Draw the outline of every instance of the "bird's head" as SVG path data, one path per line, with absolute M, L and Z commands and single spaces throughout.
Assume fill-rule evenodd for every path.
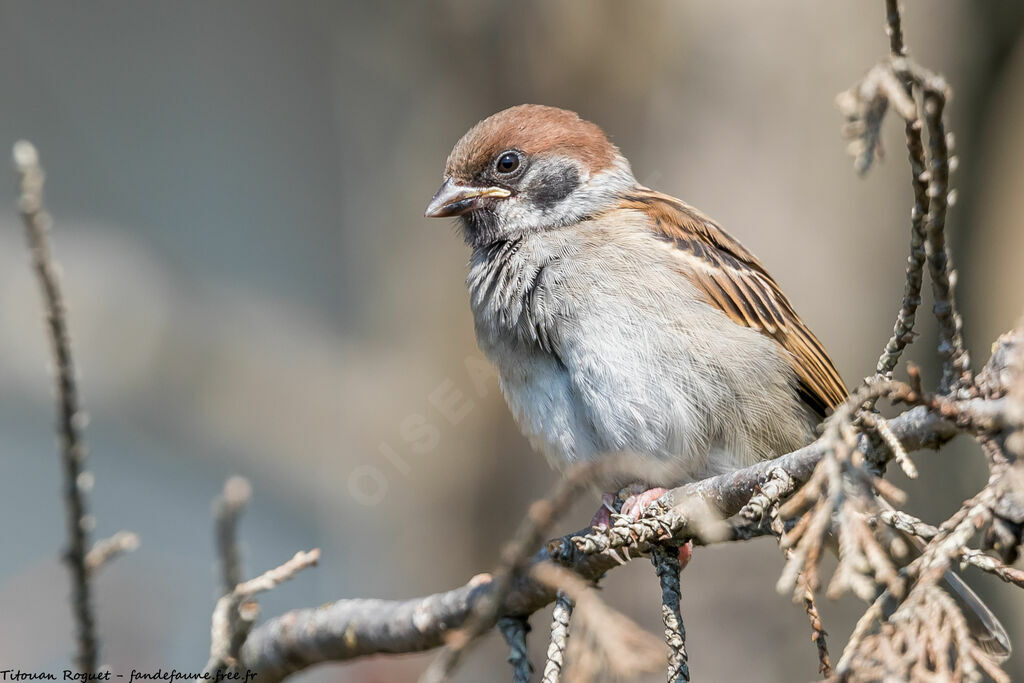
M 527 233 L 553 229 L 574 223 L 611 207 L 622 193 L 636 185 L 628 163 L 599 127 L 566 110 L 540 105 L 519 105 L 494 114 L 470 129 L 454 147 L 446 163 L 444 182 L 426 209 L 426 217 L 460 217 L 466 241 L 475 247 Z

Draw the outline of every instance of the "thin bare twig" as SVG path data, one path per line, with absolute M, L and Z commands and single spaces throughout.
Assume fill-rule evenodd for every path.
M 918 116 L 905 119 L 905 134 L 911 173 L 914 204 L 911 210 L 910 250 L 907 262 L 905 287 L 902 303 L 894 325 L 893 334 L 879 358 L 876 371 L 880 376 L 890 377 L 903 351 L 913 341 L 916 313 L 921 301 L 924 265 L 926 257 L 924 245 L 925 238 L 924 218 L 928 213 L 930 205 L 922 135 L 922 124 Z M 894 58 L 906 57 L 898 0 L 886 0 L 887 18 L 887 30 L 890 40 L 890 52 Z M 903 91 L 908 98 L 912 98 L 912 80 L 906 76 L 901 79 Z
M 910 62 L 904 42 L 898 0 L 886 0 L 887 30 L 890 41 L 891 60 L 872 69 L 859 84 L 839 96 L 837 103 L 848 120 L 844 130 L 854 140 L 850 148 L 857 158 L 855 165 L 859 173 L 866 172 L 880 149 L 880 126 L 890 103 L 905 120 L 905 131 L 914 198 L 911 216 L 910 247 L 903 300 L 894 325 L 893 334 L 879 358 L 876 371 L 879 376 L 890 378 L 903 350 L 913 341 L 916 313 L 920 304 L 924 264 L 928 264 L 935 304 L 933 309 L 939 324 L 939 354 L 943 361 L 942 393 L 965 383 L 970 377 L 969 358 L 962 339 L 962 321 L 956 307 L 954 291 L 956 276 L 945 240 L 946 215 L 950 200 L 949 179 L 951 164 L 949 141 L 943 120 L 943 112 L 949 90 L 941 78 Z M 913 99 L 915 87 L 920 91 L 922 103 L 920 112 Z M 922 127 L 929 131 L 926 155 Z
M 937 528 L 905 512 L 894 510 L 883 510 L 878 514 L 878 519 L 884 523 L 902 532 L 919 538 L 924 541 L 928 541 L 935 537 L 938 532 Z
M 212 617 L 210 658 L 203 672 L 211 674 L 222 668 L 232 669 L 240 664 L 239 649 L 244 639 L 237 636 L 240 631 L 247 633 L 259 612 L 252 598 L 258 594 L 271 590 L 281 583 L 291 579 L 299 572 L 317 564 L 321 551 L 317 548 L 306 552 L 300 551 L 285 563 L 253 579 L 237 584 L 232 591 L 218 600 Z
M 243 574 L 237 535 L 238 523 L 241 515 L 252 496 L 251 486 L 245 478 L 234 475 L 226 481 L 222 493 L 216 499 L 214 503 L 215 534 L 221 575 L 221 594 L 229 594 L 243 579 Z
M 877 434 L 888 448 L 893 457 L 908 478 L 915 480 L 918 476 L 918 472 L 913 462 L 889 427 L 886 419 L 876 413 L 862 412 L 860 418 L 863 425 Z
M 86 556 L 90 548 L 89 535 L 91 524 L 85 491 L 89 479 L 84 470 L 86 450 L 82 436 L 84 414 L 81 410 L 66 314 L 66 308 L 48 238 L 52 220 L 43 202 L 44 175 L 35 147 L 27 141 L 20 141 L 13 147 L 13 158 L 18 177 L 19 200 L 18 209 L 23 221 L 32 256 L 32 264 L 42 291 L 56 375 L 57 427 L 61 445 L 61 457 L 64 474 L 64 493 L 69 541 L 64 557 L 70 567 L 72 576 L 72 604 L 77 627 L 77 645 L 76 664 L 81 672 L 91 674 L 97 672 L 99 651 Z
M 831 676 L 832 670 L 824 625 L 817 607 L 815 595 L 818 585 L 817 564 L 812 560 L 798 578 L 798 587 L 810 625 L 812 633 L 811 638 L 816 647 L 819 675 Z M 778 513 L 781 495 L 767 496 L 767 509 L 770 519 L 770 528 L 779 540 L 783 553 L 788 562 L 792 554 L 792 550 L 781 545 L 787 528 Z M 785 482 L 789 477 L 778 474 L 782 470 L 777 470 L 774 479 Z M 787 489 L 783 488 L 778 490 L 780 494 Z
M 1004 581 L 1024 587 L 1024 571 L 1014 568 L 979 550 L 963 547 L 958 550 L 961 566 L 972 565 L 982 570 L 995 575 Z M 906 534 L 917 537 L 926 542 L 932 540 L 940 533 L 940 529 L 904 512 L 895 510 L 886 510 L 879 513 L 878 520 Z
M 970 379 L 969 359 L 962 338 L 962 322 L 956 307 L 954 290 L 956 278 L 945 239 L 947 211 L 950 202 L 949 179 L 951 164 L 949 140 L 942 117 L 948 96 L 948 87 L 942 78 L 915 64 L 905 57 L 900 32 L 895 2 L 889 0 L 889 18 L 896 21 L 896 30 L 890 24 L 890 34 L 899 43 L 891 60 L 877 65 L 855 86 L 837 97 L 837 104 L 847 119 L 844 132 L 853 139 L 851 150 L 857 158 L 855 165 L 859 173 L 866 171 L 879 147 L 880 127 L 889 104 L 905 119 L 907 143 L 915 201 L 911 217 L 911 237 L 905 291 L 892 337 L 880 357 L 876 371 L 880 376 L 890 377 L 902 351 L 912 340 L 916 312 L 919 305 L 923 265 L 927 262 L 935 303 L 933 310 L 939 325 L 939 354 L 943 361 L 943 378 L 940 386 L 943 392 Z M 920 91 L 922 103 L 920 112 L 912 96 L 915 88 Z M 922 132 L 922 118 L 928 133 L 926 154 Z
M 963 341 L 962 322 L 956 306 L 954 289 L 956 276 L 945 238 L 945 227 L 949 196 L 949 145 L 943 118 L 948 89 L 944 81 L 938 77 L 924 79 L 923 98 L 924 116 L 929 135 L 929 187 L 930 207 L 925 223 L 926 249 L 934 299 L 933 309 L 939 324 L 939 354 L 943 361 L 943 372 L 940 388 L 945 392 L 968 381 L 970 377 L 970 360 Z
M 85 563 L 90 576 L 95 575 L 101 568 L 121 555 L 135 550 L 139 547 L 140 541 L 139 537 L 136 533 L 122 530 L 110 537 L 96 542 L 86 555 Z
M 527 653 L 527 635 L 530 630 L 530 626 L 527 619 L 519 617 L 503 617 L 498 620 L 497 627 L 502 634 L 510 650 L 508 661 L 513 670 L 513 683 L 529 683 L 533 672 L 533 668 Z
M 959 551 L 962 566 L 969 564 L 983 571 L 993 574 L 1005 582 L 1024 588 L 1024 571 L 1007 565 L 993 557 L 978 550 L 964 548 Z
M 890 41 L 890 51 L 895 56 L 905 56 L 906 52 L 902 31 L 901 14 L 899 9 L 898 0 L 886 0 L 887 23 L 886 27 L 886 31 Z
M 685 641 L 686 637 L 685 629 L 681 614 L 680 574 L 681 568 L 676 548 L 657 545 L 651 548 L 651 560 L 656 569 L 662 591 L 662 615 L 665 628 L 664 633 L 669 650 L 668 658 L 667 679 L 668 683 L 683 683 L 690 680 L 690 675 Z
M 559 590 L 552 613 L 550 632 L 550 640 L 546 655 L 546 661 L 542 676 L 542 683 L 559 683 L 559 679 L 565 665 L 565 655 L 569 637 L 569 628 L 574 606 L 572 599 L 562 591 Z
M 832 672 L 830 657 L 826 638 L 827 634 L 818 610 L 814 592 L 804 580 L 803 585 L 804 596 L 802 597 L 806 614 L 810 624 L 812 633 L 811 638 L 816 647 L 818 662 L 818 673 L 823 676 L 830 676 Z

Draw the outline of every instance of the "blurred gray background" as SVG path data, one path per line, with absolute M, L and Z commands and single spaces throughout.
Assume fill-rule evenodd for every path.
M 421 218 L 452 144 L 477 120 L 513 103 L 536 102 L 572 108 L 606 128 L 642 181 L 703 208 L 752 249 L 776 276 L 851 383 L 872 371 L 901 297 L 911 198 L 900 124 L 886 125 L 887 160 L 862 181 L 851 170 L 832 99 L 887 53 L 881 1 L 519 2 L 441 0 L 415 3 L 247 2 L 5 2 L 0 5 L 0 148 L 27 137 L 41 150 L 86 406 L 98 537 L 126 527 L 141 533 L 142 548 L 105 570 L 95 583 L 104 660 L 116 671 L 202 668 L 216 593 L 210 503 L 229 474 L 244 474 L 256 495 L 242 523 L 246 569 L 260 573 L 302 548 L 322 547 L 322 564 L 262 599 L 266 616 L 343 597 L 409 597 L 454 587 L 495 564 L 499 547 L 555 476 L 519 435 L 475 346 L 463 281 L 468 253 L 449 226 Z M 977 361 L 1024 310 L 1024 166 L 1024 4 L 909 0 L 904 25 L 913 57 L 947 75 L 957 92 L 949 114 L 961 162 L 953 181 L 961 194 L 951 221 L 968 340 Z M 67 575 L 57 560 L 64 536 L 46 336 L 15 210 L 13 172 L 3 163 L 0 182 L 0 664 L 31 670 L 64 668 L 72 648 Z M 816 659 L 802 610 L 772 590 L 782 563 L 777 547 L 764 542 L 699 550 L 683 578 L 684 608 L 696 681 L 813 679 Z M 984 481 L 982 462 L 968 443 L 938 456 L 921 455 L 910 506 L 934 519 L 953 510 Z M 650 629 L 660 632 L 657 584 L 647 562 L 612 573 L 604 595 Z M 414 681 L 430 654 L 320 667 L 299 677 L 307 681 Z M 504 650 L 493 636 L 467 660 L 460 681 L 505 680 Z M 1024 634 L 1024 600 L 986 576 L 974 579 L 1016 636 Z M 852 601 L 822 605 L 837 656 L 859 606 Z M 910 354 L 934 381 L 932 326 L 923 312 L 922 337 Z M 561 530 L 578 529 L 598 505 L 596 498 L 581 501 Z M 418 449 L 404 437 L 414 424 L 430 426 L 435 442 Z M 533 648 L 541 653 L 547 615 L 536 615 Z M 1024 678 L 1024 652 L 1009 667 Z

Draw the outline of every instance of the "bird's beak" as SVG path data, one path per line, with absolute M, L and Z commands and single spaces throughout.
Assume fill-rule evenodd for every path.
M 425 211 L 425 216 L 434 218 L 459 216 L 474 210 L 482 199 L 487 197 L 504 198 L 511 196 L 511 191 L 501 187 L 476 187 L 458 184 L 449 176 L 432 199 Z

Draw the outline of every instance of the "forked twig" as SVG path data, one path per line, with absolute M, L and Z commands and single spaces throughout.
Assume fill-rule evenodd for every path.
M 211 653 L 203 673 L 212 674 L 221 669 L 233 669 L 240 664 L 239 650 L 258 613 L 258 606 L 252 600 L 257 594 L 271 590 L 281 583 L 291 579 L 299 572 L 317 564 L 321 555 L 318 548 L 305 552 L 301 551 L 281 565 L 253 579 L 237 584 L 232 591 L 218 600 L 213 614 L 211 628 Z M 238 633 L 244 634 L 240 639 Z

